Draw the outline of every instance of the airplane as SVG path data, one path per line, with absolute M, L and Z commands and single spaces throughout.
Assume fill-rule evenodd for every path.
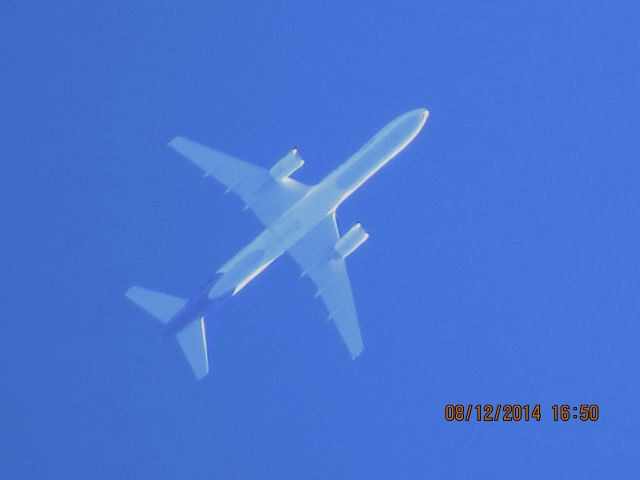
M 181 298 L 136 286 L 129 288 L 124 295 L 164 324 L 164 335 L 175 334 L 196 378 L 200 380 L 209 373 L 205 318 L 240 291 L 286 251 L 302 269 L 302 276 L 309 277 L 317 287 L 316 297 L 321 297 L 352 358 L 357 358 L 364 349 L 351 288 L 344 260 L 366 241 L 369 235 L 358 222 L 346 234 L 340 235 L 336 220 L 336 209 L 366 181 L 405 148 L 419 133 L 430 115 L 427 109 L 416 109 L 397 117 L 381 130 L 344 163 L 313 187 L 290 178 L 304 163 L 297 150 L 292 149 L 268 170 L 251 164 L 182 137 L 176 137 L 168 145 L 203 170 L 205 177 L 212 177 L 226 187 L 226 192 L 235 192 L 245 204 L 245 208 L 253 211 L 266 229 L 220 268 L 206 286 L 190 299 Z

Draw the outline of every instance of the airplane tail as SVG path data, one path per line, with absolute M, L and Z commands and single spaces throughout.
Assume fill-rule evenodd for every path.
M 134 303 L 149 313 L 165 325 L 184 307 L 188 300 L 136 286 L 134 286 L 125 292 L 125 296 Z
M 178 331 L 176 335 L 178 342 L 198 381 L 209 373 L 209 367 L 204 316 L 193 321 Z M 186 304 L 188 300 L 136 286 L 132 286 L 125 294 L 128 299 L 149 313 L 162 323 L 167 324 Z
M 193 321 L 176 334 L 177 340 L 191 367 L 197 379 L 199 380 L 206 376 L 209 372 L 209 365 L 206 335 L 205 320 L 203 316 L 198 319 Z

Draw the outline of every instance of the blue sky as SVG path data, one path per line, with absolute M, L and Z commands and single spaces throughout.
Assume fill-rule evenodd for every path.
M 0 477 L 5 478 L 241 478 L 637 478 L 638 472 L 639 257 L 638 186 L 638 13 L 637 2 L 234 2 L 9 2 L 0 18 L 3 164 L 0 186 L 2 198 L 0 364 Z M 267 168 L 295 145 L 308 163 L 295 176 L 308 184 L 318 181 L 395 116 L 419 106 L 431 109 L 430 121 L 413 144 L 350 199 L 338 213 L 342 232 L 360 220 L 372 237 L 348 262 L 365 344 L 364 355 L 352 363 L 311 286 L 287 257 L 277 262 L 207 323 L 213 375 L 196 383 L 175 342 L 161 340 L 157 323 L 126 302 L 123 293 L 133 283 L 187 297 L 261 228 L 237 201 L 165 146 L 176 134 L 185 135 Z M 541 423 L 445 423 L 445 403 L 541 403 Z M 555 403 L 598 403 L 602 417 L 597 423 L 553 423 L 550 406 Z

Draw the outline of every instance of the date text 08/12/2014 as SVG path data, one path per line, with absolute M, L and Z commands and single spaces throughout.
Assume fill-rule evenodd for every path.
M 445 409 L 445 420 L 449 422 L 468 422 L 474 420 L 480 422 L 498 422 L 541 421 L 544 415 L 540 404 L 446 404 Z M 551 418 L 555 421 L 567 422 L 572 420 L 582 422 L 594 422 L 599 420 L 599 406 L 595 404 L 582 404 L 578 405 L 562 404 L 555 404 L 551 406 Z

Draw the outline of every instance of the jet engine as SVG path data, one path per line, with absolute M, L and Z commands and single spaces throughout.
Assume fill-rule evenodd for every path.
M 269 171 L 271 177 L 278 181 L 288 177 L 297 170 L 304 164 L 304 160 L 299 156 L 296 148 L 292 148 L 289 153 L 280 159 Z
M 361 223 L 356 223 L 351 229 L 336 242 L 334 249 L 334 253 L 336 257 L 344 259 L 352 253 L 369 238 L 369 234 L 363 229 Z

